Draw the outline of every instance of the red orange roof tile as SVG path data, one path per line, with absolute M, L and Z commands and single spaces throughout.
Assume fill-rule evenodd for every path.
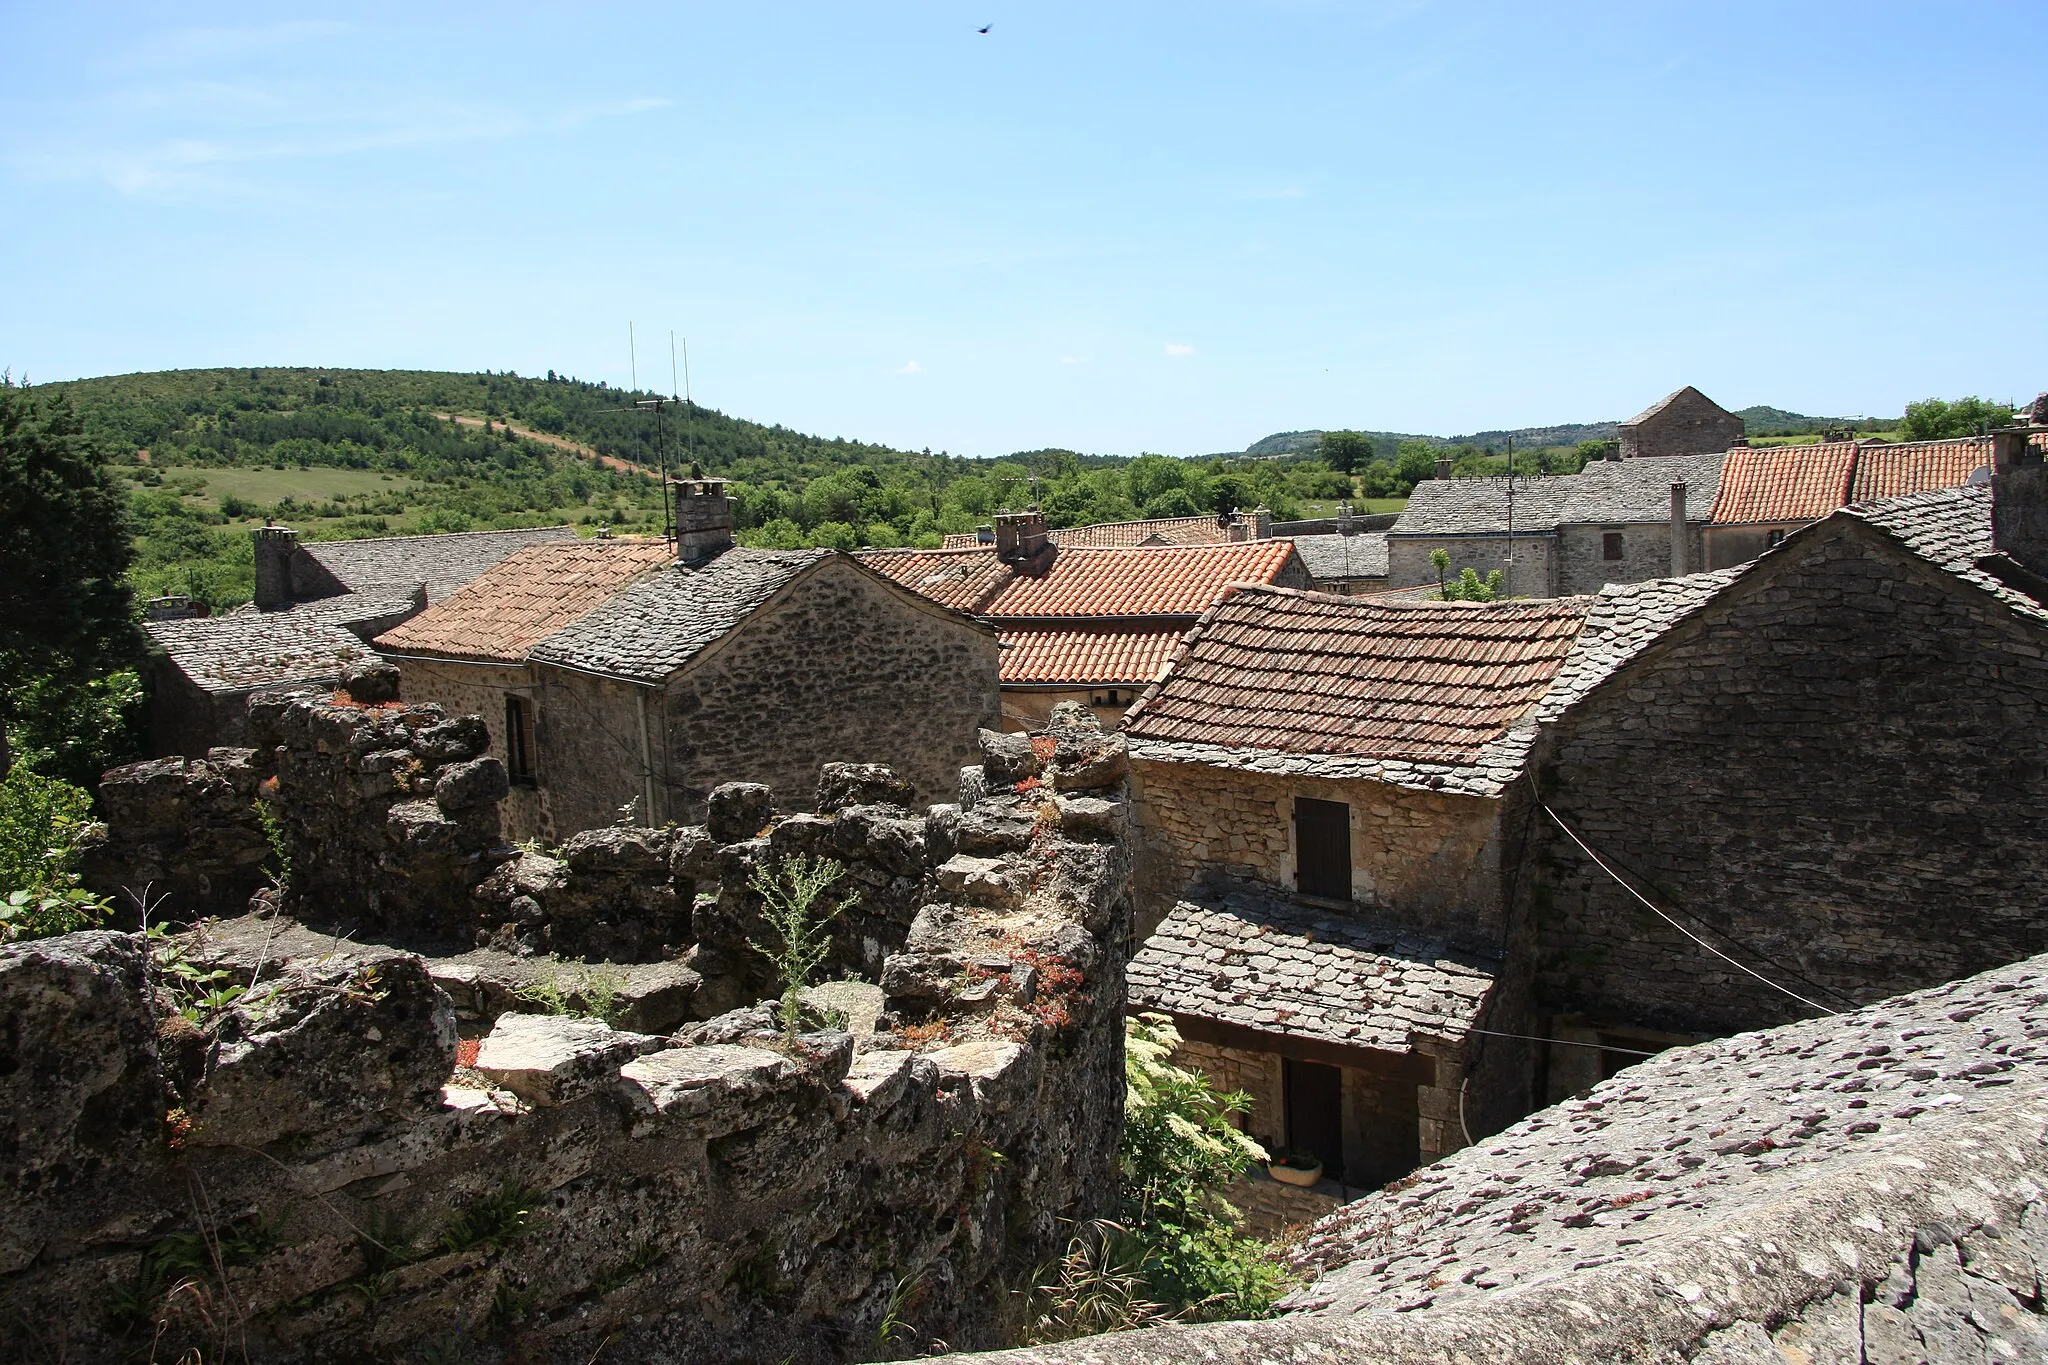
M 1858 451 L 1849 502 L 1858 502 L 1964 485 L 1973 471 L 1991 462 L 1990 440 L 1982 437 L 1884 446 L 1862 446 Z
M 1000 681 L 1005 684 L 1131 685 L 1136 686 L 1153 683 L 1178 648 L 1185 632 L 1177 629 L 1122 630 L 1102 628 L 1052 626 L 1007 628 L 1001 635 Z
M 1853 441 L 1817 445 L 1739 448 L 1729 451 L 1710 519 L 1716 525 L 1820 520 L 1847 502 L 1858 447 Z
M 1179 545 L 1216 544 L 1229 542 L 1229 528 L 1212 515 L 1189 517 L 1159 518 L 1056 529 L 1049 533 L 1055 543 L 1068 546 L 1133 547 L 1155 541 Z M 942 549 L 976 548 L 985 545 L 974 532 L 948 534 L 944 539 Z
M 534 546 L 511 554 L 421 614 L 376 639 L 376 648 L 396 654 L 428 655 L 478 661 L 519 663 L 537 643 L 582 618 L 638 577 L 673 561 L 674 549 L 663 540 L 568 540 Z
M 994 549 L 867 551 L 857 556 L 866 566 L 944 605 L 985 617 L 1088 618 L 1143 616 L 1197 616 L 1211 605 L 1229 583 L 1272 583 L 1294 573 L 1306 579 L 1291 541 L 1282 539 L 1209 545 L 1132 548 L 1056 547 L 1045 560 L 1042 573 L 1019 573 L 997 559 Z

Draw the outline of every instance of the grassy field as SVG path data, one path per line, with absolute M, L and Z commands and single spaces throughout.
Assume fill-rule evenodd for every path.
M 1398 513 L 1404 510 L 1407 502 L 1407 498 L 1357 498 L 1352 500 L 1353 511 L 1359 515 L 1390 513 Z M 1337 515 L 1338 504 L 1337 500 L 1303 500 L 1299 503 L 1301 519 L 1325 518 Z
M 274 504 L 288 497 L 303 504 L 402 493 L 413 486 L 413 481 L 402 475 L 328 467 L 313 467 L 304 469 L 179 467 L 158 471 L 165 487 L 217 510 L 223 499 L 233 496 L 246 502 Z
M 1816 433 L 1778 436 L 1751 436 L 1748 443 L 1754 447 L 1821 444 L 1823 438 Z M 1901 431 L 1895 430 L 1865 431 L 1855 433 L 1856 440 L 1879 439 L 1898 443 L 1907 439 Z

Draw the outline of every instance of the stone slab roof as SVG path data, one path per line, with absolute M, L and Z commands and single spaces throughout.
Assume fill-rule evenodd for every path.
M 529 652 L 529 659 L 638 683 L 660 683 L 735 629 L 786 586 L 838 553 L 827 549 L 773 550 L 732 548 L 697 570 L 673 564 L 635 582 L 572 624 L 541 641 Z
M 538 543 L 575 539 L 574 529 L 566 525 L 531 529 L 485 531 L 341 541 L 301 541 L 298 548 L 317 562 L 344 587 L 357 592 L 373 585 L 425 583 L 429 602 L 438 601 L 515 551 Z
M 1838 1242 L 1813 1265 L 1764 1231 L 1772 1223 L 1824 1219 L 1836 1182 L 1863 1189 L 1908 1176 L 1926 1140 L 1965 1129 L 1985 1116 L 2026 1108 L 2038 1117 L 2048 1096 L 2048 1057 L 2040 1022 L 2048 997 L 2048 960 L 2037 959 L 1841 1015 L 1673 1050 L 1629 1068 L 1580 1099 L 1543 1111 L 1422 1171 L 1412 1189 L 1374 1194 L 1317 1223 L 1301 1249 L 1323 1274 L 1294 1300 L 1299 1309 L 1336 1316 L 1495 1302 L 1531 1292 L 1556 1294 L 1576 1272 L 1635 1264 L 1650 1268 L 1692 1239 L 1716 1239 L 1740 1249 L 1751 1274 L 1809 1278 L 1830 1291 L 1836 1279 L 1869 1271 Z M 1730 1285 L 1680 1275 L 1677 1298 L 1691 1303 L 1720 1302 Z
M 1150 543 L 1181 545 L 1219 544 L 1229 542 L 1229 527 L 1212 515 L 1177 518 L 1159 518 L 1056 529 L 1049 532 L 1055 544 L 1072 546 L 1133 547 Z M 945 549 L 978 548 L 986 546 L 975 532 L 947 534 L 941 546 Z
M 1095 627 L 1051 627 L 1010 627 L 1001 632 L 1000 682 L 1006 684 L 1051 684 L 1144 686 L 1157 679 L 1180 645 L 1185 632 L 1178 629 L 1121 630 Z
M 1693 386 L 1687 385 L 1655 402 L 1632 418 L 1618 424 L 1622 428 L 1633 428 L 1649 421 L 1682 399 L 1689 397 L 1719 407 Z
M 1977 561 L 1995 550 L 1992 526 L 1992 489 L 1987 485 L 1939 489 L 1843 508 L 1838 515 L 1855 519 L 1887 535 L 1918 557 L 1990 594 L 2021 615 L 2037 621 L 2048 622 L 2048 605 L 1977 567 Z
M 1552 720 L 1682 620 L 1709 601 L 1741 574 L 1742 567 L 1674 578 L 1666 578 L 1625 585 L 1606 585 L 1592 599 L 1584 626 L 1573 649 L 1538 708 L 1536 718 L 1539 723 Z
M 1291 540 L 1268 540 L 1200 546 L 1128 548 L 1056 547 L 1042 574 L 1019 574 L 996 558 L 993 548 L 966 550 L 886 550 L 862 552 L 856 557 L 869 568 L 941 604 L 989 618 L 1056 618 L 1095 619 L 1123 617 L 1199 616 L 1229 583 L 1272 583 L 1296 557 Z
M 381 588 L 269 611 L 241 610 L 219 616 L 144 623 L 152 643 L 191 681 L 207 692 L 226 693 L 254 687 L 333 680 L 347 664 L 373 654 L 360 632 L 373 632 L 396 624 L 422 609 L 425 600 L 419 590 Z
M 1565 502 L 1557 520 L 1561 523 L 1591 523 L 1606 524 L 1668 522 L 1670 515 L 1670 484 L 1681 479 L 1687 486 L 1687 520 L 1704 522 L 1718 495 L 1726 454 L 1712 453 L 1614 461 L 1602 460 L 1589 463 L 1579 474 L 1559 478 L 1566 487 Z
M 535 645 L 581 618 L 637 578 L 674 561 L 674 549 L 666 540 L 582 539 L 530 546 L 517 550 L 427 610 L 375 640 L 382 652 L 517 664 L 523 662 Z
M 1494 965 L 1451 953 L 1440 941 L 1250 893 L 1230 893 L 1208 904 L 1184 901 L 1177 904 L 1128 965 L 1130 1007 L 1202 1018 L 1265 1032 L 1397 1053 L 1410 1052 L 1414 1034 L 1454 1043 L 1464 1040 L 1494 983 Z
M 1504 477 L 1421 481 L 1416 487 L 1390 535 L 1503 535 L 1509 531 L 1509 481 Z M 1568 476 L 1515 478 L 1513 488 L 1513 529 L 1515 534 L 1550 535 L 1561 520 L 1569 491 Z
M 1589 599 L 1569 598 L 1475 604 L 1349 598 L 1271 588 L 1243 588 L 1212 609 L 1195 629 L 1167 675 L 1127 716 L 1122 727 L 1132 740 L 1469 767 L 1527 717 L 1556 677 L 1584 623 Z
M 1388 573 L 1387 541 L 1384 531 L 1351 534 L 1307 534 L 1292 537 L 1293 543 L 1311 577 L 1318 582 L 1334 582 L 1370 578 L 1385 578 Z

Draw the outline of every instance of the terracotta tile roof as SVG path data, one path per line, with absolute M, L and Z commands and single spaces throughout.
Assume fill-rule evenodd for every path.
M 1184 901 L 1177 904 L 1128 965 L 1131 1006 L 1214 1020 L 1264 1032 L 1397 1053 L 1410 1052 L 1414 1033 L 1457 1042 L 1474 1026 L 1495 982 L 1492 966 L 1455 957 L 1440 940 L 1251 893 L 1233 893 L 1206 904 Z
M 1272 583 L 1298 561 L 1291 540 L 1267 540 L 1203 546 L 1131 548 L 1057 547 L 1043 576 L 1019 575 L 998 560 L 994 549 L 925 551 L 907 550 L 866 551 L 856 556 L 868 567 L 941 604 L 987 617 L 1082 618 L 1196 616 L 1208 608 L 1228 583 Z
M 389 652 L 511 663 L 522 663 L 535 644 L 583 617 L 641 575 L 662 567 L 673 559 L 673 548 L 664 540 L 593 539 L 536 545 L 514 552 L 423 613 L 375 640 L 378 648 Z
M 1178 545 L 1216 544 L 1229 542 L 1228 528 L 1214 517 L 1161 518 L 1058 529 L 1051 531 L 1053 542 L 1063 545 L 1106 547 L 1134 547 L 1155 540 Z M 986 546 L 974 532 L 947 534 L 941 547 L 947 549 L 975 548 Z
M 1739 448 L 1729 452 L 1710 519 L 1715 525 L 1810 521 L 1826 517 L 1847 502 L 1858 448 L 1853 441 L 1817 445 Z
M 1483 604 L 1402 602 L 1330 596 L 1271 588 L 1241 589 L 1206 615 L 1167 675 L 1128 715 L 1122 728 L 1136 741 L 1183 743 L 1274 752 L 1455 765 L 1479 763 L 1486 749 L 1523 720 L 1551 685 L 1586 620 L 1588 599 L 1568 598 Z
M 1001 633 L 1000 681 L 1005 684 L 1144 685 L 1156 680 L 1179 646 L 1185 632 L 1178 629 L 1119 630 L 1101 627 L 1013 627 Z
M 1980 437 L 1957 440 L 1890 445 L 1863 445 L 1859 447 L 1848 502 L 1861 502 L 1965 484 L 1974 470 L 1992 463 L 1990 438 Z
M 574 528 L 566 526 L 335 541 L 301 541 L 299 549 L 319 564 L 342 588 L 359 591 L 371 585 L 425 583 L 429 601 L 435 603 L 513 552 L 540 543 L 575 539 Z

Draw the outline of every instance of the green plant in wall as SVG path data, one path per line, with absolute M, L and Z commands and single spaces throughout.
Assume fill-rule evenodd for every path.
M 610 967 L 584 968 L 573 972 L 557 969 L 544 970 L 516 989 L 516 996 L 545 1014 L 596 1019 L 615 1026 L 631 1008 L 632 1001 L 624 996 L 626 977 Z
M 83 789 L 17 765 L 0 782 L 0 942 L 47 937 L 94 927 L 106 917 L 108 904 L 79 885 L 78 866 L 84 841 L 90 828 L 90 797 Z
M 1441 548 L 1430 550 L 1429 560 L 1439 579 L 1440 599 L 1449 600 L 1447 586 L 1450 563 L 1450 557 L 1447 551 Z
M 764 860 L 753 869 L 749 884 L 763 899 L 762 916 L 771 937 L 768 941 L 750 940 L 752 946 L 772 962 L 781 991 L 777 1014 L 786 1035 L 793 1040 L 799 1030 L 802 1013 L 801 995 L 830 950 L 829 925 L 839 912 L 839 906 L 819 907 L 820 900 L 844 874 L 846 868 L 834 859 L 797 854 L 771 864 Z
M 293 867 L 289 844 L 283 823 L 271 803 L 259 799 L 253 805 L 271 853 L 271 860 L 263 869 L 276 892 L 281 896 L 291 888 Z

